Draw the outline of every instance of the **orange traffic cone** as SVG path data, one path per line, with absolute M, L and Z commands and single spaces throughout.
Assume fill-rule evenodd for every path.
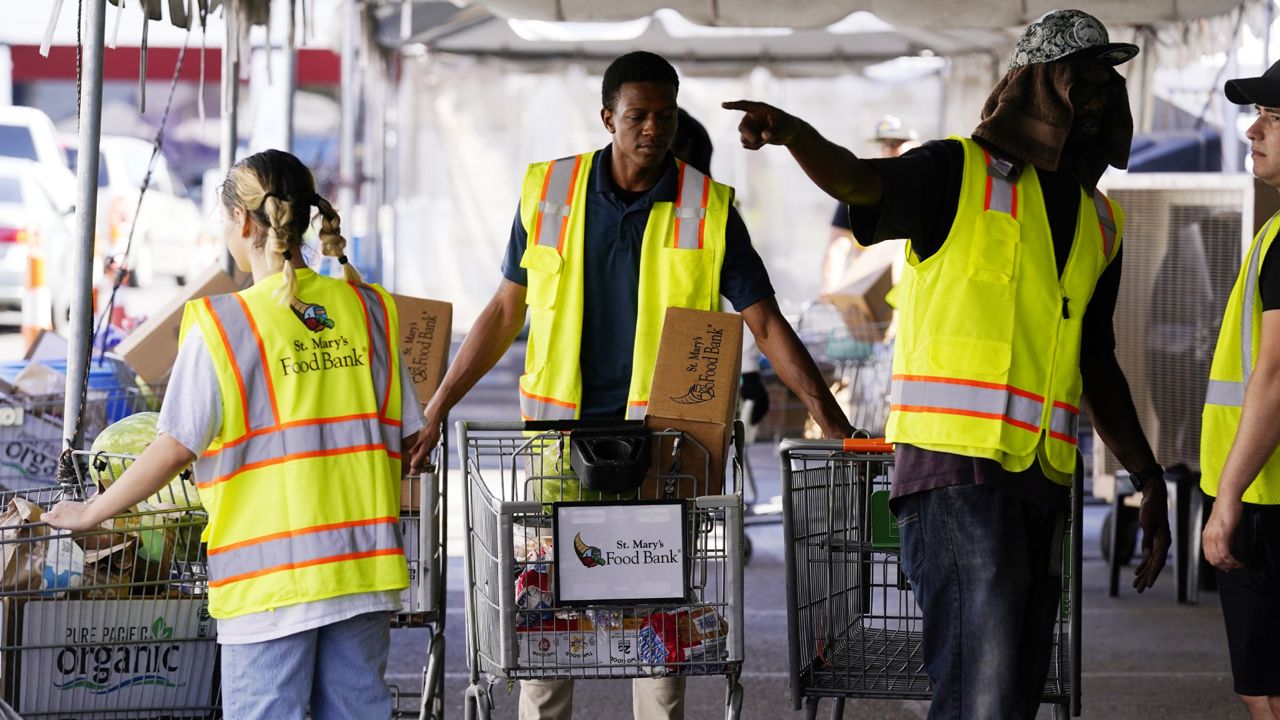
M 21 330 L 25 344 L 29 348 L 43 329 L 51 329 L 52 313 L 51 295 L 45 281 L 45 269 L 38 233 L 26 230 L 22 235 L 28 250 L 28 255 L 25 281 L 22 298 L 22 325 Z

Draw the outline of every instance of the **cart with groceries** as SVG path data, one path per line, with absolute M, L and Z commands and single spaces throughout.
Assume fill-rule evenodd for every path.
M 84 500 L 114 482 L 134 460 L 133 455 L 83 450 L 72 455 L 76 478 L 59 486 L 0 491 L 0 696 L 24 718 L 134 719 L 139 718 L 213 718 L 219 716 L 220 696 L 217 668 L 216 622 L 208 615 L 206 553 L 200 537 L 207 520 L 189 468 L 127 513 L 114 517 L 92 531 L 73 533 L 56 530 L 41 522 L 41 514 L 59 500 Z
M 492 684 L 532 679 L 584 679 L 722 675 L 726 678 L 725 717 L 740 716 L 743 690 L 739 682 L 743 658 L 743 579 L 742 426 L 736 422 L 726 453 L 694 437 L 695 433 L 668 428 L 643 421 L 529 421 L 521 423 L 458 423 L 460 455 L 465 475 L 465 588 L 466 636 L 470 683 L 466 693 L 466 717 L 488 718 L 493 708 Z
M 820 698 L 833 699 L 832 718 L 842 717 L 845 699 L 930 699 L 931 686 L 924 667 L 922 617 L 899 561 L 900 543 L 897 524 L 888 504 L 894 468 L 892 445 L 877 439 L 853 439 L 844 441 L 786 440 L 779 446 L 783 479 L 790 687 L 794 708 L 805 709 L 807 719 L 816 717 Z M 1082 483 L 1078 462 L 1070 511 L 1065 518 L 1060 552 L 1053 555 L 1061 564 L 1062 592 L 1044 701 L 1053 705 L 1056 718 L 1080 714 L 1080 562 Z

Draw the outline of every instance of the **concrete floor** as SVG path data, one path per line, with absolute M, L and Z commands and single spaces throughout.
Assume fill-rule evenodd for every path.
M 1092 504 L 1085 507 L 1083 562 L 1083 714 L 1095 718 L 1153 717 L 1179 719 L 1247 717 L 1232 692 L 1224 630 L 1216 593 L 1201 593 L 1199 605 L 1179 605 L 1175 599 L 1172 564 L 1168 567 L 1155 588 L 1140 596 L 1127 587 L 1118 598 L 1107 598 L 1107 570 L 1099 549 L 1099 530 L 1107 508 Z M 750 526 L 755 552 L 746 572 L 746 657 L 742 682 L 746 692 L 742 718 L 772 720 L 804 715 L 792 709 L 788 683 L 784 566 L 781 524 Z M 446 685 L 447 716 L 460 717 L 467 676 L 462 608 L 461 519 L 461 477 L 451 472 L 451 536 L 449 544 Z M 514 393 L 519 347 L 455 410 L 454 419 L 505 420 L 518 416 Z M 575 719 L 630 718 L 630 692 L 624 681 L 588 681 L 579 683 L 575 698 Z M 409 692 L 417 689 L 425 656 L 426 630 L 403 629 L 394 631 L 390 678 Z M 687 718 L 722 718 L 725 687 L 724 678 L 696 678 L 688 681 Z M 850 701 L 845 718 L 924 718 L 928 711 L 923 701 Z M 774 446 L 760 442 L 749 449 L 762 498 L 779 494 L 780 473 Z M 518 687 L 494 686 L 495 718 L 516 718 Z M 1039 717 L 1052 717 L 1046 706 Z

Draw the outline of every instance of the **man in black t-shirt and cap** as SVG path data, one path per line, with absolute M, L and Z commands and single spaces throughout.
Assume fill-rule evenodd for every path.
M 864 160 L 828 141 L 803 121 L 762 103 L 738 101 L 724 107 L 746 112 L 739 127 L 745 148 L 784 144 L 816 185 L 852 208 L 854 234 L 864 246 L 888 238 L 908 237 L 910 253 L 898 292 L 899 330 L 896 340 L 888 438 L 897 445 L 892 505 L 901 527 L 901 561 L 923 613 L 925 667 L 935 688 L 930 718 L 1033 718 L 1042 697 L 1062 590 L 1063 530 L 1077 459 L 1077 417 L 1083 406 L 1099 434 L 1128 470 L 1143 499 L 1139 517 L 1145 538 L 1134 584 L 1139 591 L 1152 586 L 1166 561 L 1169 537 L 1164 477 L 1139 424 L 1125 378 L 1115 358 L 1112 315 L 1119 283 L 1123 212 L 1095 188 L 1106 166 L 1126 166 L 1133 125 L 1122 78 L 1113 68 L 1139 52 L 1133 44 L 1111 43 L 1101 21 L 1077 9 L 1051 12 L 1025 30 L 971 137 L 928 143 L 897 158 Z

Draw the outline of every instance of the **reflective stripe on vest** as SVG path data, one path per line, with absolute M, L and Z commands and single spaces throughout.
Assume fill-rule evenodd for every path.
M 339 561 L 402 553 L 397 517 L 384 517 L 367 520 L 308 528 L 265 536 L 248 541 L 208 550 L 210 576 L 209 585 L 216 588 L 274 572 Z
M 626 420 L 642 420 L 646 418 L 648 407 L 648 402 L 633 401 L 628 403 L 626 414 Z
M 1095 189 L 1092 196 L 1094 202 L 1100 230 L 1103 240 L 1103 255 L 1111 259 L 1117 233 L 1112 207 L 1103 193 Z
M 278 411 L 276 407 L 274 390 L 267 363 L 258 363 L 261 372 L 248 372 L 248 366 L 243 369 L 236 358 L 258 356 L 265 360 L 265 351 L 262 345 L 257 327 L 242 298 L 233 294 L 206 298 L 205 302 L 212 316 L 224 343 L 231 350 L 230 359 L 239 387 L 241 406 L 245 412 L 244 425 L 248 432 L 275 426 L 278 421 Z M 271 398 L 270 404 L 261 402 L 250 402 L 250 399 Z
M 383 296 L 371 288 L 352 285 L 363 307 L 369 339 L 369 365 L 379 403 L 380 416 L 386 417 L 391 397 L 390 363 L 387 362 L 389 349 L 394 346 L 388 327 L 388 313 Z M 378 312 L 372 311 L 376 307 Z
M 393 458 L 400 455 L 391 451 L 401 440 L 401 424 L 382 419 L 375 415 L 300 421 L 250 433 L 215 450 L 206 451 L 202 457 L 220 459 L 219 467 L 234 469 L 231 473 L 197 482 L 197 487 L 203 489 L 228 480 L 242 472 L 271 464 L 307 457 L 315 457 L 318 453 L 356 452 L 375 448 L 386 449 Z
M 1241 380 L 1237 382 L 1210 379 L 1206 393 L 1206 404 L 1234 407 L 1242 407 L 1246 388 L 1252 374 L 1253 350 L 1253 326 L 1255 315 L 1255 296 L 1257 292 L 1258 271 L 1264 242 L 1260 241 L 1255 243 L 1249 258 L 1245 281 L 1241 319 L 1240 349 L 1241 365 Z M 1274 215 L 1264 226 L 1259 237 L 1265 239 L 1275 219 Z
M 711 184 L 708 177 L 697 171 L 689 172 L 690 166 L 686 163 L 679 163 L 678 190 L 675 205 L 675 213 L 673 247 L 685 249 L 702 249 L 705 231 L 705 221 Z
M 572 420 L 577 418 L 577 405 L 572 403 L 533 395 L 520 388 L 520 408 L 522 417 L 525 421 L 538 420 Z
M 892 380 L 890 399 L 890 409 L 895 411 L 952 414 L 1000 420 L 1015 427 L 1034 433 L 1038 432 L 1044 408 L 1044 399 L 1036 394 L 1014 387 L 953 378 L 904 375 L 895 375 Z M 1078 410 L 1065 403 L 1055 402 L 1050 417 L 1050 434 L 1058 439 L 1072 444 L 1076 443 L 1075 431 L 1078 421 Z
M 999 169 L 989 153 L 984 150 L 983 152 L 987 167 L 985 209 L 1006 213 L 1012 216 L 1017 216 L 1018 202 L 1016 185 L 1007 178 Z
M 561 250 L 567 230 L 576 180 L 581 162 L 581 155 L 552 161 L 549 167 L 538 204 L 533 227 L 532 244 L 546 246 Z

